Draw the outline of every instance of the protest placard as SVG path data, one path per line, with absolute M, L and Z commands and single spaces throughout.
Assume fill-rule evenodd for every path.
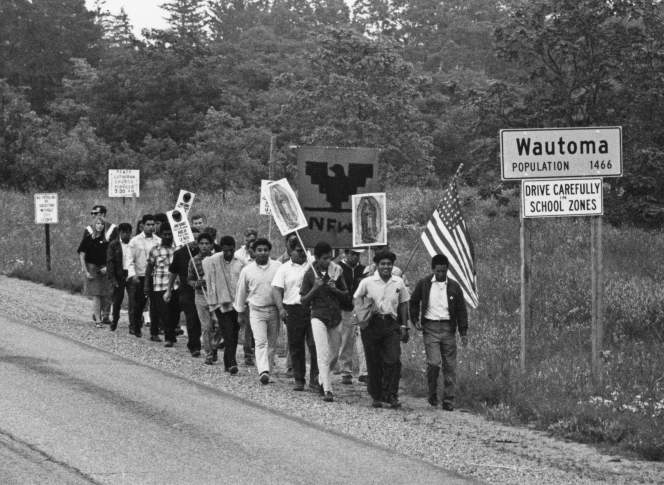
M 353 246 L 354 247 L 381 246 L 387 244 L 386 193 L 369 193 L 352 195 Z
M 174 244 L 177 246 L 182 246 L 193 242 L 195 239 L 185 212 L 179 209 L 175 209 L 167 212 L 167 217 L 172 229 Z
M 268 184 L 266 189 L 267 193 L 267 199 L 271 213 L 279 230 L 283 236 L 303 228 L 307 227 L 307 221 L 303 213 L 296 195 L 286 178 Z
M 190 210 L 193 203 L 195 197 L 195 193 L 184 190 L 181 189 L 176 204 L 175 209 L 180 209 L 186 214 L 188 214 Z

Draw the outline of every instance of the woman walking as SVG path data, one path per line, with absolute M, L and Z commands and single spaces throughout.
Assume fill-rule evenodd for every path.
M 92 321 L 99 328 L 111 323 L 109 317 L 111 302 L 111 297 L 113 289 L 111 281 L 107 276 L 106 259 L 109 242 L 106 237 L 104 220 L 98 217 L 89 228 L 93 229 L 86 233 L 79 246 L 78 251 L 83 272 L 85 276 L 85 293 L 92 298 Z

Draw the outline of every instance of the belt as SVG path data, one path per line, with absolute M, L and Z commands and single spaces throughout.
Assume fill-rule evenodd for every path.
M 425 318 L 424 320 L 427 321 L 437 323 L 449 323 L 450 321 L 450 319 L 438 320 L 434 320 Z
M 390 314 L 374 314 L 373 317 L 374 318 L 385 321 L 392 320 L 396 321 L 396 317 Z

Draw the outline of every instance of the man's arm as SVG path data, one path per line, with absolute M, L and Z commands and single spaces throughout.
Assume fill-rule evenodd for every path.
M 309 269 L 305 274 L 303 280 L 300 293 L 301 295 L 301 303 L 304 305 L 308 305 L 311 301 L 315 295 L 319 288 L 321 288 L 324 284 L 323 280 L 320 277 L 314 276 L 313 269 Z
M 238 281 L 237 288 L 236 296 L 234 304 L 234 308 L 238 313 L 243 314 L 246 312 L 247 288 L 247 280 L 246 271 L 247 265 L 241 271 Z
M 136 243 L 134 238 L 132 238 L 129 243 L 128 246 L 130 253 L 128 268 L 128 280 L 135 278 L 136 274 L 135 260 L 136 256 Z
M 283 304 L 284 288 L 277 286 L 276 287 L 273 283 L 272 288 L 272 297 L 275 302 L 279 312 L 279 315 L 282 321 L 286 321 L 285 320 L 287 316 L 287 312 Z
M 412 295 L 411 295 L 409 304 L 410 310 L 411 319 L 413 324 L 417 330 L 422 330 L 421 324 L 419 319 L 421 302 L 422 296 L 422 279 L 416 285 Z
M 455 288 L 459 289 L 455 292 L 457 293 L 456 302 L 454 306 L 454 310 L 455 314 L 454 318 L 457 320 L 457 324 L 461 338 L 463 346 L 466 346 L 468 342 L 467 334 L 468 326 L 468 318 L 467 309 L 463 292 L 458 284 Z
M 119 287 L 119 282 L 116 277 L 116 273 L 114 253 L 114 244 L 109 244 L 106 257 L 107 275 L 115 288 Z
M 147 296 L 152 288 L 152 275 L 154 263 L 153 262 L 152 254 L 151 253 L 148 259 L 146 267 L 144 285 L 144 292 Z

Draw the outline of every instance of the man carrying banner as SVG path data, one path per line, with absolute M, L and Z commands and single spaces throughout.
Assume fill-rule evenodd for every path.
M 418 282 L 410 300 L 410 314 L 417 329 L 423 331 L 424 342 L 427 362 L 428 401 L 431 406 L 438 406 L 437 382 L 442 363 L 444 383 L 442 408 L 452 412 L 456 381 L 456 332 L 458 328 L 464 348 L 468 343 L 467 332 L 468 326 L 466 306 L 462 289 L 457 282 L 447 278 L 449 262 L 447 257 L 441 254 L 433 256 L 431 264 L 433 274 L 425 277 Z M 421 314 L 421 321 L 418 320 Z

